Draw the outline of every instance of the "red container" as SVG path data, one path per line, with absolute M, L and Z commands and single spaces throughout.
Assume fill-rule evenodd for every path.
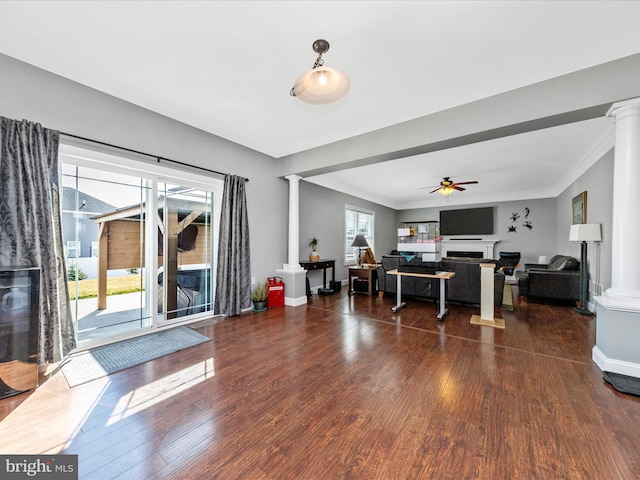
M 268 277 L 267 282 L 268 282 L 267 289 L 267 308 L 271 308 L 284 306 L 284 283 L 282 277 Z

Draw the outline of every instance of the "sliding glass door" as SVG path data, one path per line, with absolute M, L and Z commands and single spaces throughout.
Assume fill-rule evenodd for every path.
M 68 280 L 78 342 L 94 340 L 117 335 L 150 326 L 151 322 L 147 285 L 148 269 L 148 254 L 145 249 L 147 234 L 146 229 L 147 207 L 151 189 L 149 181 L 138 176 L 104 171 L 100 169 L 62 163 L 62 218 Z
M 159 221 L 158 262 L 160 270 L 159 279 L 158 311 L 161 315 L 158 321 L 167 322 L 192 314 L 212 311 L 212 269 L 213 235 L 212 222 L 214 210 L 213 193 L 193 187 L 164 182 L 158 184 L 158 213 Z
M 192 321 L 213 313 L 215 232 L 218 221 L 222 182 L 216 178 L 203 183 L 201 177 L 158 167 L 158 173 L 149 171 L 149 165 L 108 155 L 108 163 L 104 154 L 82 150 L 82 155 L 61 154 L 63 235 L 73 315 L 80 348 L 111 342 L 173 323 Z M 64 150 L 75 151 L 73 146 Z

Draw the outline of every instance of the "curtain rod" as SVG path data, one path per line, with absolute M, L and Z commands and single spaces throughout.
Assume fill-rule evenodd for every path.
M 147 156 L 156 159 L 159 164 L 161 160 L 168 162 L 213 173 L 224 176 L 228 175 L 228 174 L 214 170 L 188 164 L 187 163 L 171 159 L 156 155 L 154 155 L 120 146 L 84 137 L 63 132 L 60 132 L 61 135 L 78 139 L 114 148 L 141 155 Z M 245 177 L 245 182 L 249 182 L 249 179 Z

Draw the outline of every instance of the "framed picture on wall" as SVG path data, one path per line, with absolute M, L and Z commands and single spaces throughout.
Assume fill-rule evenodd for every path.
M 578 195 L 572 199 L 572 224 L 586 224 L 587 220 L 587 192 L 585 191 Z

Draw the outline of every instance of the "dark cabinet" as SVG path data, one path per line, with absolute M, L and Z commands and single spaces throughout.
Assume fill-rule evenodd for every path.
M 0 267 L 0 398 L 14 395 L 35 388 L 37 384 L 37 365 L 39 310 L 40 269 L 35 267 Z

